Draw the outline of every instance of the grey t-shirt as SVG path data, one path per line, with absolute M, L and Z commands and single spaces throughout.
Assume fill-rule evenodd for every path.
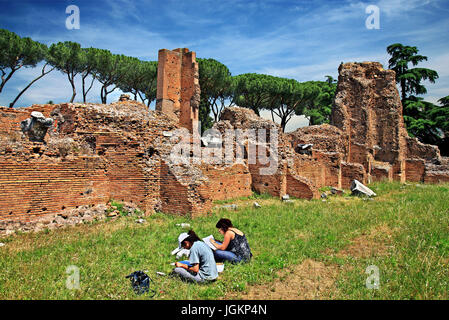
M 199 274 L 202 279 L 209 280 L 213 280 L 218 277 L 218 273 L 217 269 L 216 264 L 212 250 L 202 241 L 196 241 L 190 249 L 189 262 L 192 264 L 199 264 Z

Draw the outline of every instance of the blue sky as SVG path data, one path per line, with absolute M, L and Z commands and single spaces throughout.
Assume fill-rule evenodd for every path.
M 340 62 L 361 61 L 378 61 L 388 68 L 387 46 L 397 42 L 418 47 L 420 53 L 430 58 L 419 66 L 435 69 L 441 77 L 435 84 L 427 84 L 428 94 L 423 97 L 433 102 L 449 94 L 449 0 L 386 0 L 366 1 L 344 0 L 331 1 L 317 0 L 267 0 L 263 1 L 233 0 L 135 0 L 75 0 L 69 1 L 11 0 L 0 0 L 0 27 L 49 45 L 61 41 L 76 41 L 84 47 L 96 47 L 146 60 L 157 60 L 157 51 L 162 48 L 172 49 L 184 46 L 196 52 L 198 57 L 216 59 L 228 66 L 233 75 L 249 72 L 263 73 L 296 79 L 300 81 L 323 80 L 327 74 L 337 78 L 337 69 Z M 54 71 L 39 81 L 23 95 L 16 106 L 26 106 L 51 100 L 57 103 L 69 101 L 72 91 L 67 80 L 61 73 Z M 26 84 L 40 72 L 40 68 L 20 70 L 8 84 L 0 96 L 0 105 L 7 105 Z M 66 30 L 65 22 L 68 15 L 65 11 L 68 5 L 77 5 L 80 10 L 80 30 Z M 380 10 L 380 29 L 366 29 L 365 22 L 369 15 L 364 11 L 368 5 L 377 5 Z M 87 98 L 93 102 L 99 102 L 99 87 L 95 86 Z M 289 128 L 304 125 L 304 120 L 295 118 Z M 108 102 L 116 100 L 121 92 L 117 91 L 108 98 Z M 82 100 L 81 87 L 78 83 L 76 101 Z

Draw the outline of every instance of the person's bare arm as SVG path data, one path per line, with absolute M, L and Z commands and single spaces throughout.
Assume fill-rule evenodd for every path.
M 177 267 L 183 268 L 189 271 L 191 271 L 197 273 L 199 272 L 199 264 L 194 264 L 193 266 L 189 267 L 188 265 L 178 262 L 176 262 L 175 265 Z
M 227 231 L 224 236 L 224 239 L 222 244 L 221 245 L 216 242 L 216 241 L 211 239 L 211 243 L 219 250 L 226 250 L 226 249 L 228 246 L 232 236 L 232 233 L 229 231 Z
M 197 273 L 199 272 L 199 264 L 195 264 L 189 268 L 187 268 L 187 270 Z

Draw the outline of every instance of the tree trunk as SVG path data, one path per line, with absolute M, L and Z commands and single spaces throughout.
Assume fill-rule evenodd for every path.
M 13 108 L 14 105 L 25 91 L 30 87 L 37 81 L 43 77 L 47 74 L 51 72 L 55 69 L 54 67 L 48 71 L 46 73 L 45 71 L 45 67 L 49 64 L 45 64 L 42 70 L 42 74 L 36 78 L 25 87 L 16 97 L 10 104 L 9 107 L 12 108 Z
M 12 69 L 12 71 L 10 72 L 6 78 L 4 78 L 4 74 L 1 78 L 2 80 L 0 86 L 0 93 L 2 92 L 3 88 L 6 83 L 18 69 Z
M 288 116 L 284 115 L 283 116 L 281 119 L 281 125 L 280 123 L 282 130 L 282 132 L 285 132 L 285 128 L 287 123 L 287 117 Z
M 405 86 L 406 88 L 405 80 L 401 80 L 401 89 L 402 99 L 402 103 L 404 103 L 406 99 L 406 90 Z
M 143 104 L 144 102 L 145 104 L 145 100 L 142 96 L 139 91 L 136 91 L 138 94 Z M 137 101 L 137 96 L 135 100 Z
M 105 94 L 105 86 L 103 85 L 101 89 L 101 101 L 104 105 L 106 99 Z
M 73 103 L 74 99 L 76 95 L 76 90 L 74 81 L 74 77 L 73 72 L 71 77 L 69 73 L 68 74 L 68 78 L 70 83 L 72 87 L 72 96 L 70 102 L 71 103 Z
M 86 98 L 87 94 L 85 88 L 85 78 L 87 77 L 83 76 L 82 77 L 82 89 L 83 99 L 83 103 L 86 103 Z
M 90 85 L 88 89 L 86 91 L 85 86 L 85 79 L 87 78 L 88 74 L 84 75 L 86 76 L 82 76 L 82 83 L 83 99 L 83 103 L 86 103 L 87 101 L 87 95 L 88 93 L 91 89 L 93 85 L 95 78 L 96 77 L 92 76 L 92 80 Z

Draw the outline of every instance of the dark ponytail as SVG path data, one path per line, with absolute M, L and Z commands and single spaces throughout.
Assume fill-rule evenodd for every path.
M 193 244 L 193 243 L 197 241 L 201 241 L 201 240 L 193 230 L 190 230 L 187 232 L 189 236 L 183 240 L 184 241 L 182 242 L 187 241 Z

